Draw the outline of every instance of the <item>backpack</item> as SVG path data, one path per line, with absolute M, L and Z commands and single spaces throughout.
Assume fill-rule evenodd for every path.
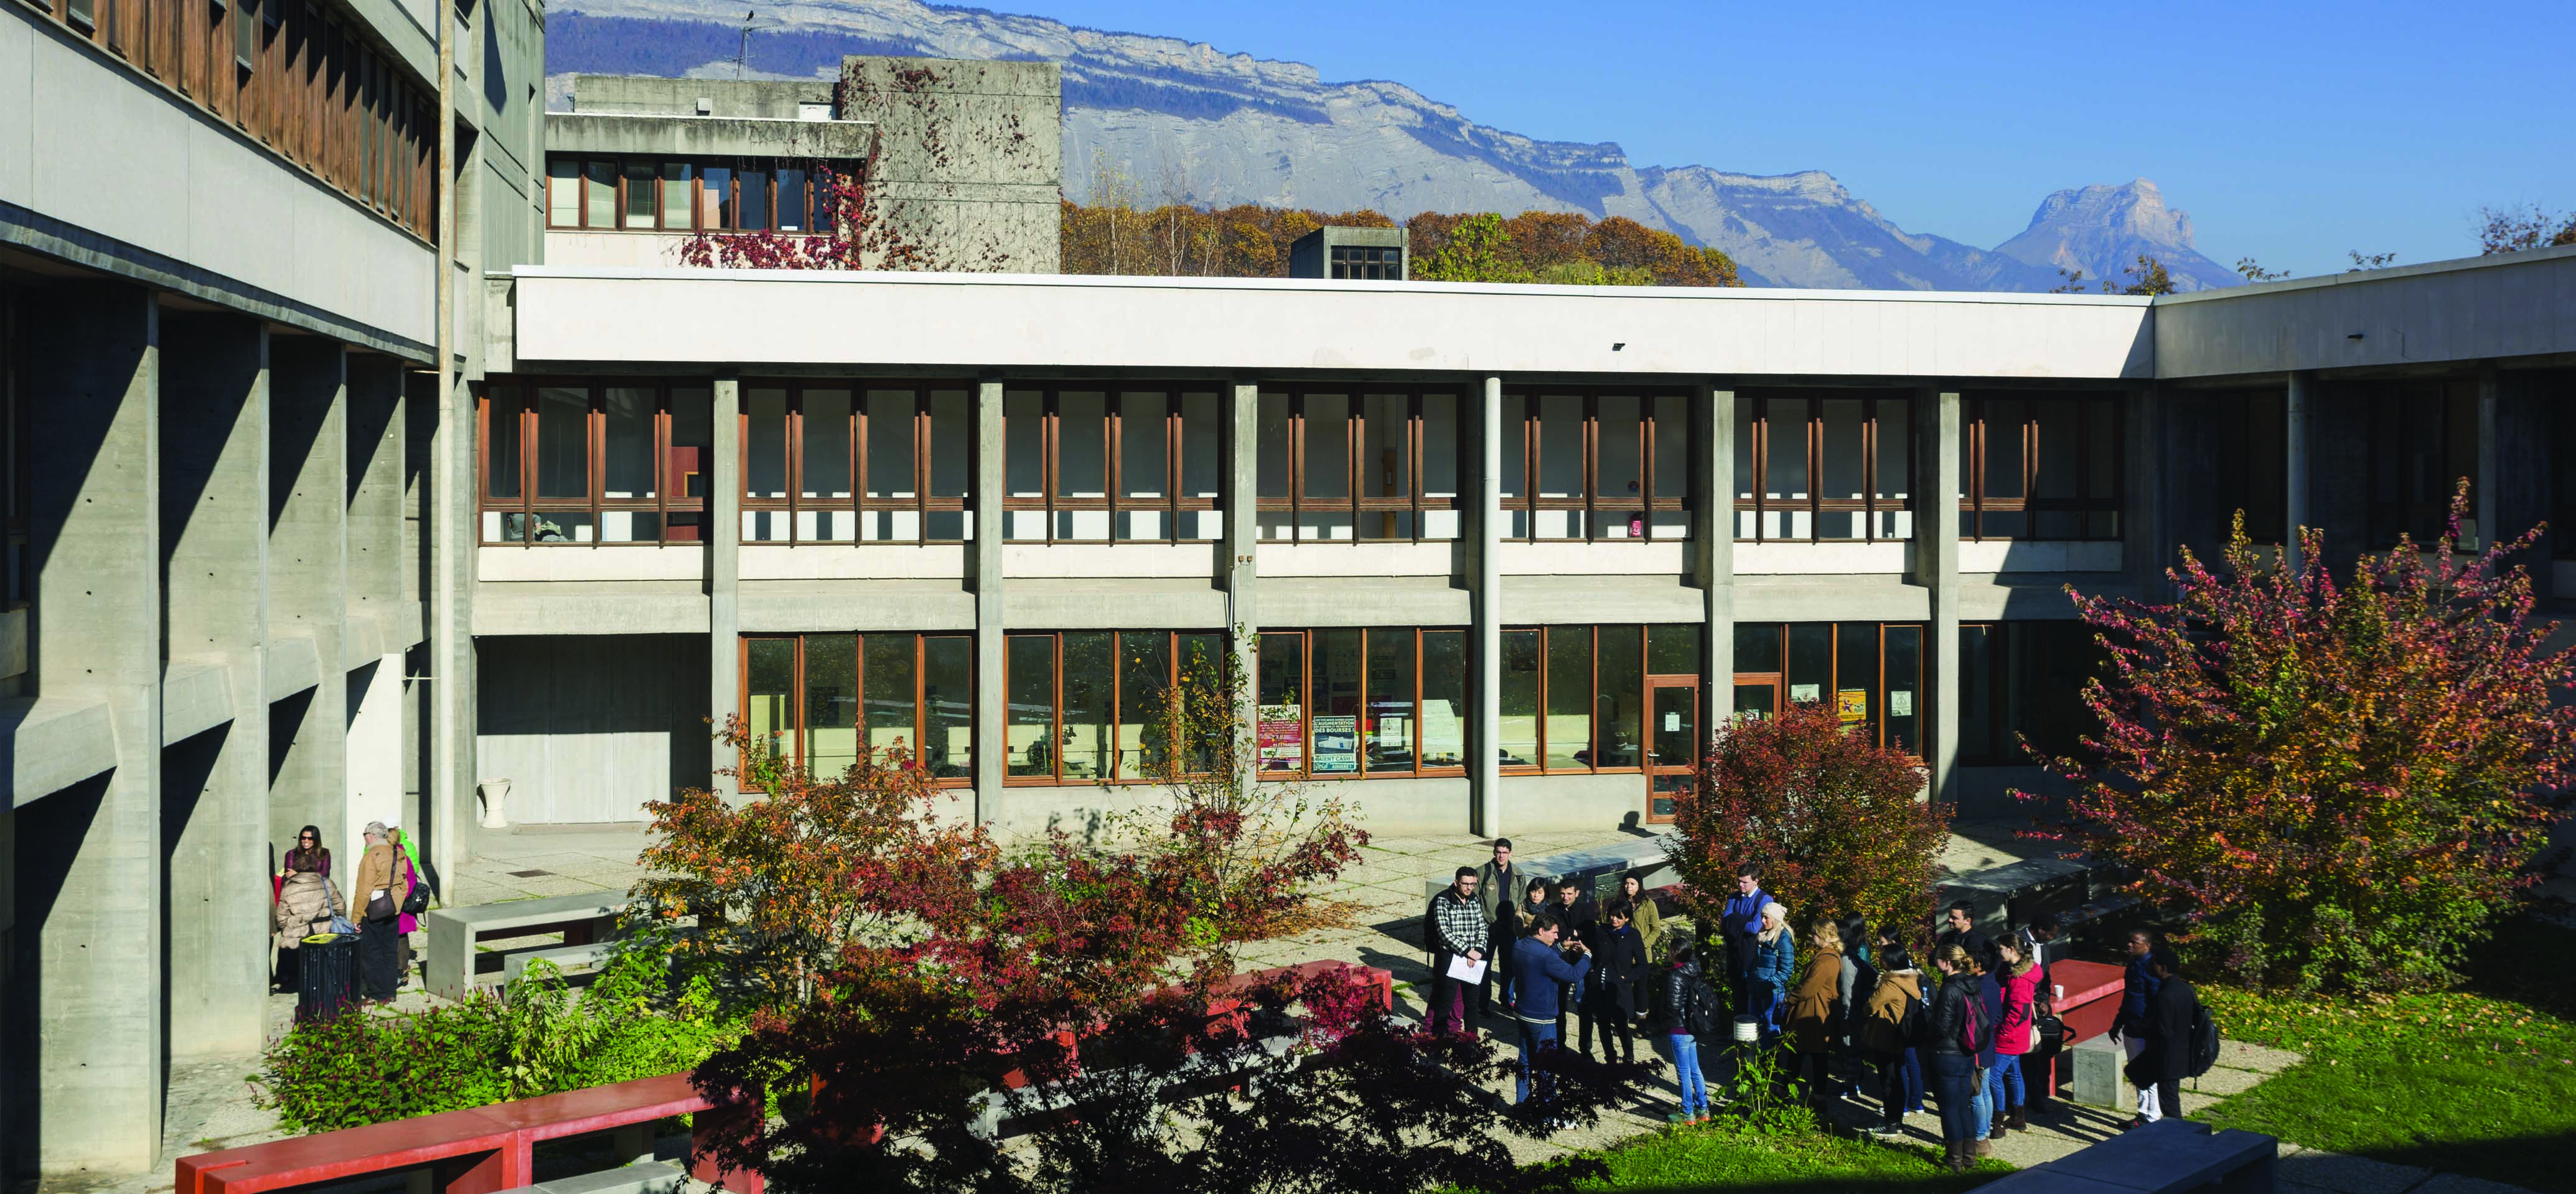
M 1680 1010 L 1682 1027 L 1695 1038 L 1712 1038 L 1717 1035 L 1722 1012 L 1717 995 L 1703 979 L 1693 979 L 1683 988 L 1684 1007 Z
M 1985 1029 L 1982 1023 L 1982 1004 L 1977 991 L 1969 991 L 1963 1002 L 1963 1012 L 1958 1047 L 1963 1054 L 1973 1057 L 1983 1054 L 1985 1047 Z
M 2204 1075 L 2213 1067 L 2221 1049 L 2219 1031 L 2205 1004 L 2195 1001 L 2190 1032 L 2188 1076 L 2195 1079 Z

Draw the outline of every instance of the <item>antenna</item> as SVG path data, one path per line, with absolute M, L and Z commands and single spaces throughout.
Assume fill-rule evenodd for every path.
M 737 81 L 743 77 L 749 36 L 754 31 L 779 27 L 785 23 L 782 19 L 774 17 L 760 17 L 755 10 L 747 10 L 741 26 L 736 68 Z

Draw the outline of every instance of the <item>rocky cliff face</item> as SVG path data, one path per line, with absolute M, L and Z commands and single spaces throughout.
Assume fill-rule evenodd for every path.
M 830 0 L 765 11 L 788 25 L 752 34 L 747 73 L 791 78 L 836 72 L 840 53 L 1053 60 L 1064 67 L 1063 159 L 1068 197 L 1087 199 L 1096 162 L 1112 165 L 1134 183 L 1143 202 L 1255 203 L 1337 210 L 1372 208 L 1403 219 L 1422 211 L 1582 210 L 1598 217 L 1620 214 L 1730 253 L 1750 284 L 1807 287 L 2042 291 L 2059 283 L 2061 266 L 2115 279 L 2140 250 L 2158 255 L 2185 286 L 2230 284 L 2236 277 L 2189 249 L 2189 222 L 2145 182 L 2052 195 L 2030 230 L 1994 252 L 1898 227 L 1823 171 L 1759 177 L 1698 166 L 1635 166 L 1615 143 L 1546 142 L 1473 122 L 1455 108 L 1388 81 L 1324 82 L 1308 64 L 1258 59 L 1172 38 L 1081 29 L 1047 19 L 894 0 Z M 705 0 L 580 0 L 581 8 L 549 15 L 549 75 L 580 71 L 733 75 L 740 9 Z

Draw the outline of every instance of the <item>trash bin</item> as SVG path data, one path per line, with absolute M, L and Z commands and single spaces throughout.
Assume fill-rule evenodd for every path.
M 358 1004 L 359 952 L 357 936 L 325 933 L 306 937 L 296 952 L 300 959 L 299 991 L 296 1018 L 299 1022 L 334 1018 Z

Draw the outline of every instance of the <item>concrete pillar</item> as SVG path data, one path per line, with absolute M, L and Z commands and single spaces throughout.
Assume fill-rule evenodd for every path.
M 1475 425 L 1475 504 L 1469 522 L 1474 538 L 1472 611 L 1475 639 L 1471 658 L 1474 717 L 1469 737 L 1474 798 L 1473 832 L 1488 839 L 1506 835 L 1501 805 L 1499 736 L 1501 660 L 1500 639 L 1504 617 L 1500 561 L 1502 526 L 1500 499 L 1503 380 L 1498 376 L 1484 377 Z
M 325 682 L 337 681 L 342 687 L 346 720 L 344 776 L 346 787 L 344 820 L 353 834 L 370 821 L 398 824 L 403 811 L 401 690 L 402 655 L 386 653 Z
M 1240 780 L 1246 795 L 1257 780 L 1258 650 L 1258 471 L 1259 384 L 1242 381 L 1230 387 L 1224 421 L 1223 439 L 1226 463 L 1224 545 L 1226 555 L 1223 569 L 1228 605 L 1227 619 L 1235 673 L 1245 678 L 1236 712 L 1241 749 L 1247 766 Z
M 2499 439 L 2501 392 L 2500 374 L 2493 360 L 2478 362 L 2476 375 L 2477 437 L 2475 460 L 2476 473 L 2471 494 L 2473 512 L 2476 522 L 2473 536 L 2463 527 L 2464 539 L 2473 539 L 2458 546 L 2479 551 L 2502 534 L 2515 534 L 2500 525 L 2499 483 L 2502 479 Z
M 978 746 L 974 776 L 977 820 L 985 825 L 998 825 L 1005 812 L 1007 698 L 1003 614 L 1003 569 L 1005 469 L 1004 386 L 998 376 L 980 379 L 976 398 L 973 460 L 971 576 L 976 605 L 974 739 Z
M 231 698 L 232 722 L 172 751 L 165 786 L 165 815 L 178 813 L 167 872 L 170 1053 L 175 1057 L 254 1052 L 263 1042 L 269 908 L 262 891 L 288 845 L 268 839 L 269 707 L 266 692 L 269 415 L 267 333 L 258 321 L 225 315 L 165 316 L 161 350 L 171 366 L 162 380 L 162 538 L 169 666 L 221 668 Z
M 739 580 L 739 539 L 741 531 L 741 413 L 739 377 L 719 376 L 713 382 L 711 464 L 707 499 L 706 580 L 709 603 L 709 707 L 713 731 L 719 731 L 740 711 Z M 739 778 L 729 775 L 711 775 L 711 788 L 729 797 L 739 795 Z M 713 747 L 711 757 L 714 769 L 735 767 L 739 758 L 720 745 Z
M 160 1144 L 164 1077 L 163 827 L 160 802 L 162 627 L 158 445 L 158 307 L 149 291 L 121 286 L 71 286 L 47 291 L 24 308 L 27 343 L 44 347 L 25 361 L 31 561 L 36 586 L 29 672 L 46 700 L 104 703 L 114 730 L 115 769 L 16 809 L 19 970 L 12 978 L 21 995 L 32 993 L 32 1076 L 6 1078 L 32 1088 L 36 1164 L 48 1175 L 139 1172 L 155 1162 Z
M 346 735 L 346 823 L 359 827 L 372 820 L 406 825 L 401 698 L 403 656 L 386 650 L 398 628 L 402 588 L 404 419 L 401 368 L 393 358 L 358 352 L 347 357 L 346 434 L 348 501 L 345 560 L 347 592 L 344 658 L 348 728 Z
M 317 684 L 286 699 L 275 710 L 270 840 L 290 843 L 300 825 L 315 824 L 335 856 L 335 876 L 345 885 L 363 848 L 358 828 L 347 821 L 347 687 L 343 667 L 348 585 L 347 353 L 339 343 L 314 337 L 280 336 L 271 343 L 271 582 L 268 595 L 270 633 L 277 650 L 310 651 L 318 663 Z
M 476 684 L 472 616 L 479 529 L 475 400 L 469 384 L 460 375 L 440 394 L 434 379 L 429 385 L 436 398 L 424 414 L 429 503 L 426 594 L 430 738 L 424 800 L 430 811 L 426 861 L 433 883 L 444 884 L 469 855 L 476 824 Z
M 1699 540 L 1695 580 L 1703 589 L 1705 604 L 1703 667 L 1706 676 L 1701 731 L 1705 738 L 1732 713 L 1733 555 L 1735 482 L 1733 469 L 1736 392 L 1703 384 L 1698 405 L 1705 432 L 1692 436 L 1696 447 L 1698 484 L 1694 487 L 1692 521 Z
M 1960 475 L 1961 405 L 1959 392 L 1928 387 L 1918 391 L 1916 401 L 1918 466 L 1916 472 L 1914 543 L 1916 581 L 1930 589 L 1932 612 L 1929 649 L 1932 677 L 1928 799 L 1955 801 L 1960 709 L 1959 640 L 1959 518 L 1955 510 L 1963 481 Z
M 2311 436 L 2311 406 L 2314 399 L 2314 375 L 2304 372 L 2291 372 L 2287 378 L 2285 396 L 2285 458 L 2283 465 L 2285 489 L 2285 524 L 2288 534 L 2284 549 L 2286 566 L 2295 571 L 2300 565 L 2299 533 L 2310 523 L 2311 490 L 2308 471 L 2313 447 Z

